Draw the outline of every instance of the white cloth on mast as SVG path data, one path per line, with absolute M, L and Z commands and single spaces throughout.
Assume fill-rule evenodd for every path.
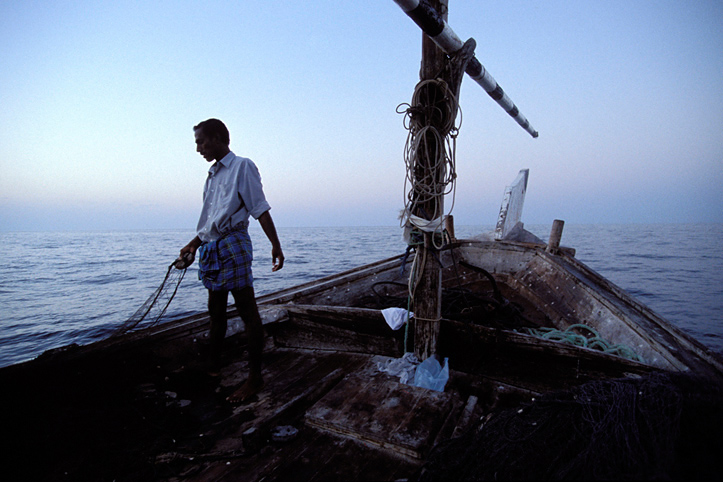
M 407 219 L 404 228 L 403 238 L 408 245 L 412 243 L 411 234 L 413 227 L 425 232 L 442 232 L 443 230 L 444 220 L 446 216 L 441 216 L 432 220 L 427 220 L 421 217 L 412 214 L 406 213 Z
M 393 330 L 397 330 L 407 322 L 409 318 L 413 317 L 414 314 L 403 308 L 388 308 L 381 311 L 387 323 Z

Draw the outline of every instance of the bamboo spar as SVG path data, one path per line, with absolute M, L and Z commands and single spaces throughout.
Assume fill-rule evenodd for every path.
M 394 0 L 403 11 L 411 18 L 436 45 L 448 55 L 453 55 L 462 48 L 463 43 L 439 13 L 424 0 Z M 529 122 L 485 68 L 476 58 L 472 57 L 465 71 L 477 83 L 524 129 L 534 138 L 538 138 L 538 132 L 531 126 Z

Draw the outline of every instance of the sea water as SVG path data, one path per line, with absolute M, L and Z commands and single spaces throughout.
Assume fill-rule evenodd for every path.
M 46 350 L 74 343 L 82 345 L 105 338 L 133 314 L 159 286 L 180 249 L 195 235 L 189 230 L 165 231 L 53 232 L 0 232 L 5 257 L 0 272 L 0 367 L 34 358 Z M 723 224 L 597 225 L 567 224 L 560 244 L 576 249 L 578 259 L 714 350 L 723 354 L 723 251 L 719 248 Z M 282 271 L 271 272 L 270 244 L 256 223 L 249 228 L 254 245 L 254 272 L 256 294 L 261 295 L 403 253 L 406 248 L 399 227 L 362 227 L 278 228 L 286 259 Z M 196 263 L 188 271 L 163 320 L 170 320 L 206 310 L 207 293 L 198 278 Z M 457 226 L 456 237 L 463 238 L 490 231 L 492 226 Z M 533 225 L 526 228 L 543 239 L 547 238 L 550 227 Z

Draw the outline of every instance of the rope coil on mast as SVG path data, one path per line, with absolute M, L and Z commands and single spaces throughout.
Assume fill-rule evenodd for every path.
M 444 243 L 443 231 L 444 227 L 443 200 L 445 195 L 452 194 L 452 202 L 447 214 L 452 212 L 456 187 L 456 139 L 461 123 L 456 125 L 457 117 L 461 112 L 457 97 L 443 79 L 421 80 L 415 88 L 411 104 L 399 104 L 397 112 L 405 115 L 404 124 L 408 132 L 404 153 L 406 172 L 404 189 L 405 195 L 405 207 L 400 218 L 400 224 L 404 229 L 404 237 L 410 249 L 423 244 L 421 232 L 432 233 L 431 240 L 435 248 L 441 249 Z M 422 249 L 422 256 L 415 255 L 408 282 L 408 318 L 422 272 L 430 251 Z M 409 324 L 406 323 L 405 344 L 406 349 Z M 425 321 L 439 321 L 420 318 L 417 313 L 415 319 Z M 425 219 L 437 215 L 433 220 Z
M 461 124 L 456 126 L 456 119 L 460 111 L 458 100 L 446 83 L 442 79 L 422 80 L 416 85 L 411 104 L 399 104 L 396 112 L 405 114 L 404 126 L 408 131 L 404 152 L 406 171 L 404 188 L 405 196 L 405 207 L 399 223 L 405 230 L 405 238 L 410 246 L 415 244 L 412 233 L 415 230 L 442 234 L 444 214 L 430 220 L 418 215 L 433 216 L 442 211 L 444 195 L 453 194 L 452 204 L 446 214 L 450 214 L 454 206 L 454 195 L 456 188 L 456 138 Z M 437 236 L 432 236 L 435 248 L 442 248 L 437 243 Z M 431 207 L 431 212 L 421 212 L 424 205 Z

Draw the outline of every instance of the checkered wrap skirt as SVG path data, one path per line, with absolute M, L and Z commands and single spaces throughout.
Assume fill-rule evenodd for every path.
M 203 244 L 199 249 L 199 278 L 207 289 L 214 291 L 229 291 L 233 289 L 238 289 L 253 285 L 252 267 L 253 253 L 252 244 L 246 227 L 242 224 L 230 232 L 224 235 L 217 240 Z

